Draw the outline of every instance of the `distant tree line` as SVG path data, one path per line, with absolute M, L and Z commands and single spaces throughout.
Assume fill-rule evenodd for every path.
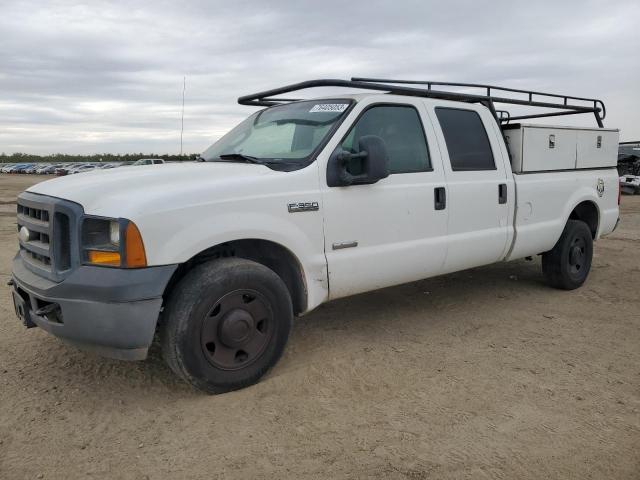
M 74 155 L 62 154 L 38 155 L 23 153 L 16 153 L 10 154 L 0 153 L 0 163 L 31 163 L 42 162 L 51 163 L 74 162 L 114 162 L 135 161 L 144 158 L 161 158 L 167 161 L 195 161 L 200 154 L 187 154 L 183 155 L 163 154 L 145 154 L 141 153 L 123 154 L 112 154 Z

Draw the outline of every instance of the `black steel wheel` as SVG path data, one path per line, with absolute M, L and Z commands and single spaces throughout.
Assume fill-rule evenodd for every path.
M 587 263 L 586 254 L 586 242 L 584 238 L 580 236 L 573 238 L 569 247 L 568 264 L 571 274 L 575 275 L 580 274 L 582 269 L 584 269 Z
M 555 288 L 570 290 L 580 287 L 585 281 L 589 273 L 592 261 L 593 249 L 593 241 L 591 232 L 586 223 L 578 220 L 569 220 L 560 238 L 553 249 L 543 254 L 542 259 L 542 269 L 547 283 Z
M 218 300 L 204 317 L 201 329 L 201 345 L 205 356 L 213 366 L 225 370 L 237 370 L 245 367 L 260 357 L 270 340 L 273 332 L 274 315 L 267 299 L 256 290 L 242 289 L 228 293 Z
M 168 298 L 162 320 L 161 339 L 164 358 L 174 372 L 197 388 L 209 393 L 220 393 L 248 386 L 258 381 L 278 360 L 282 354 L 291 328 L 293 316 L 290 294 L 282 279 L 273 271 L 261 264 L 244 259 L 226 258 L 211 261 L 194 267 L 175 287 Z

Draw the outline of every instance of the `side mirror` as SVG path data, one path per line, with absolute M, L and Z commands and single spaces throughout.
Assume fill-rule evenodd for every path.
M 389 175 L 388 164 L 388 155 L 385 143 L 383 139 L 377 136 L 369 135 L 360 138 L 358 144 L 358 153 L 352 153 L 339 149 L 334 152 L 329 159 L 327 173 L 327 183 L 329 187 L 369 184 L 373 184 Z M 358 173 L 349 170 L 349 167 L 359 166 Z

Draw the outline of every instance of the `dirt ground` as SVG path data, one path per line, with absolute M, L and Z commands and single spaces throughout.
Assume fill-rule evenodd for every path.
M 14 317 L 9 292 L 10 261 L 16 251 L 15 194 L 43 177 L 0 175 L 0 460 L 0 478 L 7 479 L 312 478 L 369 478 L 400 479 L 481 478 L 639 479 L 640 470 L 640 197 L 623 197 L 621 226 L 613 235 L 596 243 L 593 269 L 586 286 L 571 292 L 552 290 L 542 283 L 539 260 L 504 263 L 369 293 L 330 303 L 298 320 L 283 359 L 259 385 L 221 396 L 203 396 L 173 377 L 155 348 L 146 362 L 128 363 L 100 358 L 66 345 L 38 329 L 25 330 Z

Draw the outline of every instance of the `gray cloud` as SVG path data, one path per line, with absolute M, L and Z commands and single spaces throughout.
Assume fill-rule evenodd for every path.
M 492 83 L 603 98 L 608 108 L 607 126 L 622 128 L 622 139 L 640 139 L 640 96 L 638 92 L 640 31 L 637 27 L 640 5 L 637 1 L 515 2 L 448 1 L 254 2 L 163 1 L 89 2 L 24 0 L 19 2 L 0 2 L 0 151 L 37 153 L 176 152 L 179 148 L 182 76 L 187 75 L 185 115 L 185 152 L 200 152 L 252 110 L 235 103 L 240 95 L 310 78 L 364 76 L 382 76 Z M 591 124 L 592 120 L 575 118 L 574 122 Z

